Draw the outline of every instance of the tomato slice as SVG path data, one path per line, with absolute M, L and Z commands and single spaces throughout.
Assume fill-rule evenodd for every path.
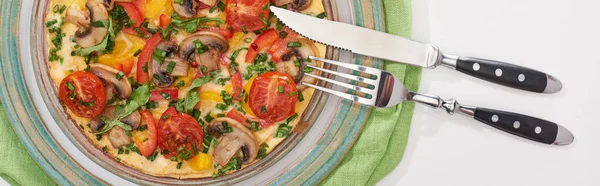
M 269 127 L 270 126 L 275 123 L 268 122 L 265 120 L 259 118 L 251 117 L 246 116 L 234 109 L 233 109 L 228 112 L 227 111 L 226 117 L 233 119 L 250 128 L 251 126 L 252 125 L 248 122 L 257 122 L 263 128 Z
M 137 27 L 141 26 L 144 20 L 142 15 L 140 11 L 136 6 L 134 3 L 126 2 L 117 2 L 117 4 L 121 6 L 125 11 L 130 19 L 130 20 L 134 21 L 134 24 L 131 26 Z
M 233 34 L 229 29 L 222 28 L 216 27 L 210 27 L 206 28 L 201 28 L 200 31 L 210 31 L 219 34 L 224 37 L 228 39 L 232 38 Z
M 153 154 L 156 149 L 157 145 L 157 128 L 155 119 L 154 119 L 152 114 L 147 110 L 142 110 L 141 113 L 143 121 L 146 125 L 147 127 L 147 131 L 143 131 L 148 133 L 148 138 L 144 141 L 139 141 L 134 138 L 134 142 L 137 147 L 143 156 L 147 157 Z M 133 132 L 137 132 L 139 131 L 135 131 Z
M 65 77 L 61 82 L 59 89 L 59 98 L 63 104 L 73 112 L 77 116 L 88 118 L 93 118 L 101 114 L 104 109 L 106 102 L 106 92 L 101 80 L 98 77 L 91 73 L 82 71 L 77 71 Z
M 177 113 L 173 107 L 170 107 L 163 115 L 160 119 L 158 129 L 158 147 L 163 151 L 167 150 L 169 152 L 163 156 L 168 159 L 172 157 L 176 157 L 181 152 L 180 147 L 190 152 L 190 158 L 195 157 L 194 149 L 199 150 L 202 148 L 203 135 L 203 129 L 192 116 L 182 113 Z
M 277 72 L 269 72 L 255 78 L 250 89 L 249 102 L 250 107 L 256 116 L 269 122 L 278 122 L 292 115 L 295 111 L 295 105 L 297 101 L 297 93 L 298 91 L 293 80 L 289 75 Z
M 167 26 L 171 23 L 171 19 L 170 16 L 166 16 L 165 14 L 161 14 L 159 20 L 159 25 L 161 28 L 165 28 Z
M 258 36 L 255 40 L 250 46 L 248 50 L 246 55 L 245 60 L 248 63 L 252 63 L 260 51 L 261 51 L 274 44 L 279 38 L 277 31 L 274 29 L 269 29 Z M 287 48 L 287 43 L 286 46 Z
M 149 75 L 147 71 L 148 69 L 147 65 L 152 56 L 153 53 L 156 47 L 162 40 L 160 33 L 155 33 L 151 38 L 147 40 L 146 44 L 140 53 L 139 57 L 138 55 L 138 60 L 136 70 L 136 81 L 141 84 L 145 84 L 149 79 Z M 146 71 L 143 70 L 146 65 Z
M 239 69 L 239 66 L 236 67 L 236 72 L 232 74 L 231 67 L 229 66 L 231 65 L 227 64 L 229 73 L 233 75 L 232 76 L 231 79 L 233 90 L 233 95 L 232 95 L 235 100 L 240 100 L 242 95 L 240 94 L 243 92 L 243 88 L 242 79 L 241 73 Z
M 150 92 L 150 96 L 149 100 L 151 101 L 155 101 L 168 100 L 165 97 L 171 98 L 167 101 L 174 100 L 176 100 L 178 97 L 178 89 L 176 88 L 167 88 L 163 89 L 159 89 L 153 90 Z
M 271 56 L 271 60 L 275 62 L 280 62 L 283 55 L 284 55 L 290 51 L 291 50 L 287 47 L 288 43 L 293 41 L 297 38 L 298 34 L 292 30 L 287 27 L 282 31 L 287 33 L 286 37 L 282 39 L 283 38 L 279 38 L 269 49 L 268 52 Z
M 226 18 L 227 22 L 235 32 L 245 31 L 250 32 L 266 27 L 262 20 L 268 18 L 270 11 L 268 7 L 269 0 L 227 0 L 226 13 Z

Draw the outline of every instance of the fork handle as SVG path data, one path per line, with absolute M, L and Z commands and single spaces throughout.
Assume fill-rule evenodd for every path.
M 474 119 L 506 132 L 528 139 L 546 144 L 563 145 L 569 144 L 573 141 L 574 137 L 568 130 L 561 126 L 549 121 L 521 114 L 496 110 L 485 108 L 478 108 L 475 109 L 474 115 Z
M 472 117 L 476 120 L 503 131 L 515 135 L 541 143 L 556 145 L 567 145 L 573 142 L 574 138 L 571 132 L 565 128 L 559 125 L 549 121 L 521 114 L 484 108 L 462 105 L 458 103 L 455 99 L 443 99 L 438 96 L 422 94 L 414 92 L 408 92 L 406 100 L 413 101 L 431 106 L 435 108 L 442 108 L 450 114 L 454 114 L 456 112 Z

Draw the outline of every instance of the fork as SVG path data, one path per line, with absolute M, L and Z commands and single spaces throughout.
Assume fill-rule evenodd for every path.
M 318 61 L 371 75 L 369 78 L 358 75 L 348 74 L 323 68 L 307 63 L 304 64 L 310 68 L 357 82 L 363 83 L 362 86 L 357 83 L 347 83 L 313 74 L 309 73 L 305 73 L 305 75 L 346 88 L 359 92 L 365 93 L 364 95 L 338 91 L 328 88 L 304 82 L 300 83 L 304 85 L 343 98 L 366 105 L 378 107 L 392 107 L 404 101 L 412 101 L 430 106 L 436 108 L 442 108 L 448 113 L 452 115 L 457 112 L 505 132 L 534 141 L 546 144 L 557 145 L 566 145 L 571 144 L 574 140 L 573 134 L 567 129 L 559 125 L 549 121 L 521 114 L 459 104 L 455 99 L 443 99 L 438 96 L 425 94 L 409 91 L 398 78 L 386 71 L 370 67 L 352 64 L 311 56 L 310 55 L 309 59 Z

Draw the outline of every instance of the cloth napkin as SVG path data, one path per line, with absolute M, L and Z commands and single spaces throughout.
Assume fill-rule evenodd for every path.
M 402 158 L 407 143 L 414 106 L 413 102 L 406 102 L 391 108 L 374 108 L 362 132 L 356 142 L 335 170 L 323 181 L 322 185 L 342 185 L 346 186 L 355 185 L 374 185 L 393 170 L 398 164 Z M 410 37 L 411 31 L 411 0 L 383 0 L 385 15 L 386 30 L 388 33 L 406 37 Z M 420 81 L 421 69 L 417 67 L 409 66 L 391 62 L 385 62 L 384 69 L 402 80 L 407 88 L 412 91 L 417 91 Z
M 395 168 L 402 158 L 406 146 L 414 107 L 414 103 L 406 103 L 390 108 L 373 110 L 361 135 L 338 167 L 323 181 L 322 185 L 374 185 Z M 0 176 L 11 185 L 55 185 L 54 181 L 48 177 L 31 157 L 20 142 L 7 118 L 3 108 L 0 104 Z M 411 33 L 411 0 L 383 0 L 385 13 L 386 28 L 388 33 L 409 37 Z M 404 81 L 405 86 L 412 91 L 416 91 L 419 85 L 421 70 L 420 68 L 408 66 L 390 62 L 385 62 L 384 69 Z

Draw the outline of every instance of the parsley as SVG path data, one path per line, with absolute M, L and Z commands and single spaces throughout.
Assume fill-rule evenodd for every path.
M 235 157 L 230 160 L 229 161 L 223 168 L 219 169 L 215 172 L 213 173 L 212 177 L 214 177 L 222 175 L 227 172 L 232 171 L 238 170 L 241 168 L 242 164 L 242 162 L 240 158 L 239 157 Z
M 223 89 L 220 93 L 220 95 L 222 98 L 223 102 L 227 105 L 233 104 L 232 103 L 232 101 L 233 97 L 224 90 Z
M 240 48 L 234 51 L 231 56 L 230 59 L 232 63 L 236 61 L 234 60 L 238 58 L 236 57 L 238 57 L 240 52 L 244 50 L 248 50 L 248 48 L 244 47 L 242 48 Z
M 214 138 L 210 135 L 209 135 L 206 133 L 204 133 L 208 135 L 206 135 L 204 136 L 202 144 L 202 148 L 201 152 L 206 153 L 209 151 L 210 145 L 212 141 Z
M 302 45 L 301 43 L 297 41 L 292 41 L 294 42 L 290 42 L 287 44 L 288 48 L 297 48 L 302 46 Z
M 262 63 L 267 61 L 268 55 L 267 53 L 259 53 L 256 57 L 254 61 L 255 65 L 257 63 Z
M 46 23 L 46 27 L 49 27 L 57 23 L 58 21 L 56 19 L 52 19 L 54 20 L 49 21 Z
M 167 115 L 166 112 L 162 117 L 161 115 L 161 120 L 165 121 L 166 120 L 170 117 L 168 113 Z
M 153 59 L 158 61 L 162 63 L 166 57 L 166 51 L 161 50 L 163 49 L 157 48 L 156 48 L 153 53 L 152 57 Z
M 279 94 L 283 94 L 284 92 L 284 87 L 280 85 L 277 87 L 277 89 Z
M 280 31 L 278 34 L 281 39 L 285 39 L 288 35 L 289 34 L 285 31 Z
M 307 66 L 306 65 L 303 69 L 304 74 L 305 73 L 309 73 L 313 72 L 313 69 Z
M 259 150 L 256 158 L 259 159 L 260 159 L 264 158 L 267 154 L 267 150 L 269 147 L 267 144 L 263 142 L 260 146 L 260 149 Z
M 205 117 L 205 119 L 203 119 L 207 122 L 210 122 L 214 119 L 209 112 Z
M 148 160 L 152 162 L 155 160 L 157 155 L 158 155 L 158 151 L 155 151 L 155 152 L 151 154 L 151 155 L 147 157 L 147 161 Z
M 221 12 L 225 11 L 225 3 L 224 3 L 221 1 L 219 1 L 216 6 L 217 6 L 217 7 Z
M 300 61 L 297 59 L 296 59 L 293 61 L 295 66 L 298 67 L 300 66 Z
M 121 80 L 125 75 L 122 71 L 120 71 L 116 73 L 116 78 L 117 80 Z
M 167 64 L 166 72 L 169 74 L 170 74 L 172 73 L 174 68 L 175 68 L 176 63 L 171 61 Z
M 220 110 L 224 110 L 223 111 L 227 109 L 228 107 L 228 105 L 220 103 L 219 103 L 215 105 L 216 108 Z
M 283 123 L 279 125 L 275 134 L 276 139 L 277 138 L 281 138 L 289 136 L 289 135 L 291 131 L 292 127 L 286 124 L 287 123 Z
M 300 102 L 304 101 L 304 98 L 302 92 L 299 91 L 298 94 L 298 99 Z
M 201 54 L 207 52 L 209 50 L 208 46 L 204 45 L 203 44 L 200 40 L 199 41 L 198 39 L 194 41 L 194 44 L 196 53 Z
M 66 81 L 67 88 L 71 91 L 73 91 L 75 88 L 73 84 L 73 83 L 68 81 L 67 83 Z
M 319 14 L 315 17 L 322 19 L 326 17 L 326 13 L 324 12 L 323 12 Z
M 145 105 L 146 109 L 154 109 L 159 107 L 159 106 L 158 102 L 154 101 L 148 101 Z
M 133 53 L 134 57 L 136 57 L 141 53 L 141 49 L 138 49 L 134 54 Z
M 276 24 L 276 30 L 282 30 L 285 25 L 284 25 L 282 21 L 278 21 Z
M 250 123 L 251 125 L 251 129 L 255 132 L 260 131 L 262 129 L 259 123 L 255 121 L 246 120 L 246 122 Z
M 261 108 L 260 113 L 266 113 L 267 111 L 266 107 L 264 104 Z
M 184 80 L 181 80 L 174 86 L 178 88 L 185 86 L 185 81 Z

